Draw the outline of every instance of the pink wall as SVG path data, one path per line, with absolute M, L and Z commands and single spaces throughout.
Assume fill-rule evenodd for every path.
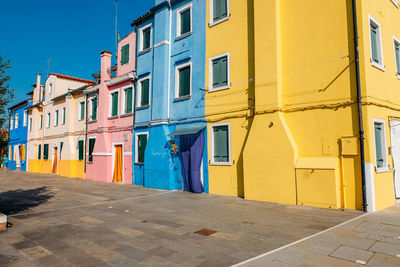
M 128 73 L 134 70 L 135 68 L 135 52 L 136 38 L 135 32 L 131 32 L 118 43 L 118 62 L 117 60 L 118 65 L 117 76 L 120 76 Z M 129 43 L 130 45 L 130 59 L 129 63 L 122 65 L 119 57 L 121 52 L 121 47 Z

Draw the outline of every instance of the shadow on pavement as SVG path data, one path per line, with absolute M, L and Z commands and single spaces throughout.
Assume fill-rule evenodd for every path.
M 39 187 L 34 189 L 24 190 L 20 189 L 3 192 L 0 193 L 0 213 L 7 215 L 13 215 L 48 202 L 48 200 L 54 196 L 50 191 L 47 186 L 42 186 L 44 187 Z

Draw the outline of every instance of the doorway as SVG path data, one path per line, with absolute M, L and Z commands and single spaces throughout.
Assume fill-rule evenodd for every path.
M 15 155 L 15 161 L 16 169 L 19 170 L 20 170 L 21 166 L 20 150 L 20 146 L 18 145 L 14 147 Z
M 123 148 L 122 144 L 116 144 L 118 145 L 114 145 L 113 154 L 113 182 L 116 183 L 123 183 Z
M 54 147 L 53 154 L 53 163 L 51 173 L 53 174 L 57 174 L 58 162 L 58 148 L 56 147 Z
M 391 143 L 391 151 L 393 163 L 394 175 L 395 197 L 400 200 L 400 120 L 392 120 L 390 121 Z

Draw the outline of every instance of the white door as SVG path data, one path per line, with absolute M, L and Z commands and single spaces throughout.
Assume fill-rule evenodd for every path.
M 16 164 L 16 168 L 19 169 L 21 164 L 20 163 L 20 147 L 21 146 L 18 145 L 14 146 L 14 151 Z
M 396 198 L 400 198 L 400 121 L 398 120 L 391 120 L 390 122 L 391 136 L 391 149 L 393 162 L 395 191 Z

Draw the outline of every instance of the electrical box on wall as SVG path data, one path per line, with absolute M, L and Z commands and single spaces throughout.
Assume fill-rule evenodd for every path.
M 345 156 L 355 156 L 359 155 L 358 137 L 352 136 L 348 137 L 342 137 L 341 140 L 342 155 Z

